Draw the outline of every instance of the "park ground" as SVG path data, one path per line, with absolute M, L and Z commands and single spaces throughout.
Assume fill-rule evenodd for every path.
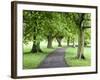
M 42 41 L 40 45 L 41 45 L 41 48 L 43 52 L 32 53 L 30 52 L 32 47 L 32 42 L 30 42 L 30 43 L 26 45 L 24 43 L 23 56 L 23 68 L 26 69 L 31 69 L 38 68 L 41 64 L 42 62 L 46 60 L 46 58 L 52 54 L 56 49 L 61 48 L 61 47 L 58 47 L 58 45 L 56 41 L 53 41 L 53 48 L 48 48 L 50 49 L 46 48 L 47 44 L 47 42 L 46 41 Z M 82 58 L 81 60 L 76 58 L 75 56 L 77 55 L 77 47 L 69 47 L 65 46 L 67 45 L 63 40 L 62 45 L 63 48 L 64 46 L 65 50 L 64 55 L 64 59 L 66 67 L 77 67 L 86 66 L 90 66 L 91 64 L 91 48 L 89 47 L 85 47 L 84 50 L 84 54 L 86 59 L 83 60 Z

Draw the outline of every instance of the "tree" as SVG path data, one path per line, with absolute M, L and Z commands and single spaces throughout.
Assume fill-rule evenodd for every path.
M 54 26 L 54 15 L 53 17 L 54 13 L 48 12 L 44 12 L 45 15 L 44 18 L 45 23 L 44 24 L 45 33 L 44 33 L 47 38 L 48 43 L 47 44 L 47 48 L 52 48 L 52 44 L 53 38 L 54 38 L 56 34 L 55 35 L 55 30 L 56 26 Z
M 67 40 L 67 46 L 70 46 L 69 43 L 72 42 L 74 47 L 75 45 L 75 41 L 77 38 L 76 39 L 77 35 L 77 31 L 78 31 L 76 23 L 75 23 L 73 15 L 76 15 L 73 13 L 69 13 L 71 12 L 67 13 L 66 17 L 64 18 L 66 18 L 67 26 L 66 25 L 67 29 L 67 32 L 65 36 L 65 37 Z
M 85 17 L 89 14 L 87 13 L 77 13 L 72 16 L 74 16 L 74 20 L 76 24 L 78 27 L 78 47 L 77 58 L 80 59 L 85 59 L 84 52 L 84 31 L 86 27 L 87 29 L 86 23 L 89 19 L 90 21 L 90 17 Z M 90 23 L 89 22 L 89 24 L 90 24 Z
M 24 26 L 24 43 L 29 41 L 33 41 L 33 44 L 31 52 L 35 53 L 36 52 L 41 52 L 42 50 L 40 48 L 40 42 L 42 35 L 40 37 L 40 35 L 42 31 L 42 27 L 39 26 L 41 26 L 43 21 L 42 20 L 43 14 L 42 16 L 41 12 L 35 11 L 30 11 L 24 10 L 23 13 L 23 18 L 24 22 L 23 20 Z
M 73 43 L 73 47 L 75 46 L 75 42 L 77 39 L 77 34 L 78 36 L 78 49 L 77 58 L 83 59 L 85 58 L 83 52 L 84 54 L 84 42 L 85 44 L 84 39 L 85 29 L 89 27 L 88 24 L 90 24 L 90 15 L 87 13 L 76 13 L 64 12 L 66 13 L 62 12 L 55 12 L 39 11 L 34 11 L 24 10 L 23 12 L 24 16 L 23 14 L 23 21 L 24 31 L 23 35 L 24 33 L 24 38 L 23 42 L 26 43 L 29 41 L 32 41 L 33 43 L 32 49 L 31 52 L 36 52 L 40 51 L 41 52 L 40 46 L 40 42 L 45 39 L 46 40 L 48 41 L 47 48 L 52 48 L 52 42 L 55 37 L 58 43 L 58 46 L 62 46 L 61 44 L 62 38 L 67 39 L 67 44 L 68 46 L 70 41 L 71 42 Z M 88 35 L 87 32 L 86 34 Z
M 47 43 L 47 48 L 52 48 L 52 42 L 54 38 L 56 38 L 58 43 L 58 46 L 61 46 L 61 41 L 63 38 L 65 31 L 66 22 L 65 19 L 63 15 L 65 13 L 53 12 L 45 12 L 45 16 L 46 14 L 45 18 L 46 20 L 45 21 L 46 25 L 45 23 L 46 27 L 45 30 L 47 30 L 46 34 L 47 32 L 46 36 L 47 34 L 48 45 Z
M 72 19 L 71 21 L 72 14 L 70 13 L 65 13 L 67 12 L 63 13 L 56 13 L 55 18 L 55 23 L 57 35 L 56 34 L 56 39 L 58 43 L 58 46 L 61 46 L 61 42 L 63 38 L 67 39 L 68 44 L 67 42 L 68 45 L 70 41 L 69 42 L 71 36 L 72 37 L 76 36 L 76 28 L 75 30 L 76 26 L 75 23 Z

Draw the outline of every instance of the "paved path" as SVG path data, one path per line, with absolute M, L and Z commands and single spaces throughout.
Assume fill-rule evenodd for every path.
M 67 67 L 69 65 L 66 65 L 64 58 L 64 54 L 66 49 L 64 48 L 58 48 L 50 54 L 48 56 L 40 65 L 39 68 L 49 68 L 62 67 Z

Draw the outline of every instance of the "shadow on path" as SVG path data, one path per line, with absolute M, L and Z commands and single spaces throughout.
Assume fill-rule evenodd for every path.
M 66 48 L 58 48 L 49 55 L 48 56 L 40 65 L 38 68 L 51 68 L 61 67 L 65 67 L 69 66 L 65 63 L 64 56 Z

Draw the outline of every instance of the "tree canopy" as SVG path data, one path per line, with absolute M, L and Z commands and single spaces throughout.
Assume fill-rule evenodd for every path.
M 34 45 L 33 46 L 37 47 L 36 45 L 38 44 L 39 47 L 39 43 L 43 40 L 47 40 L 48 42 L 48 43 L 47 47 L 50 48 L 52 47 L 52 42 L 54 38 L 56 38 L 59 44 L 60 43 L 61 45 L 61 41 L 63 38 L 67 40 L 76 41 L 78 44 L 79 48 L 78 55 L 83 54 L 83 51 L 80 50 L 83 50 L 84 44 L 83 46 L 84 41 L 86 42 L 90 40 L 90 29 L 86 29 L 89 28 L 91 28 L 91 17 L 90 13 L 82 13 L 66 12 L 60 12 L 40 11 L 24 10 L 23 11 L 23 36 L 24 34 L 23 42 L 26 43 L 30 41 L 32 41 Z M 85 33 L 85 38 L 84 36 Z

